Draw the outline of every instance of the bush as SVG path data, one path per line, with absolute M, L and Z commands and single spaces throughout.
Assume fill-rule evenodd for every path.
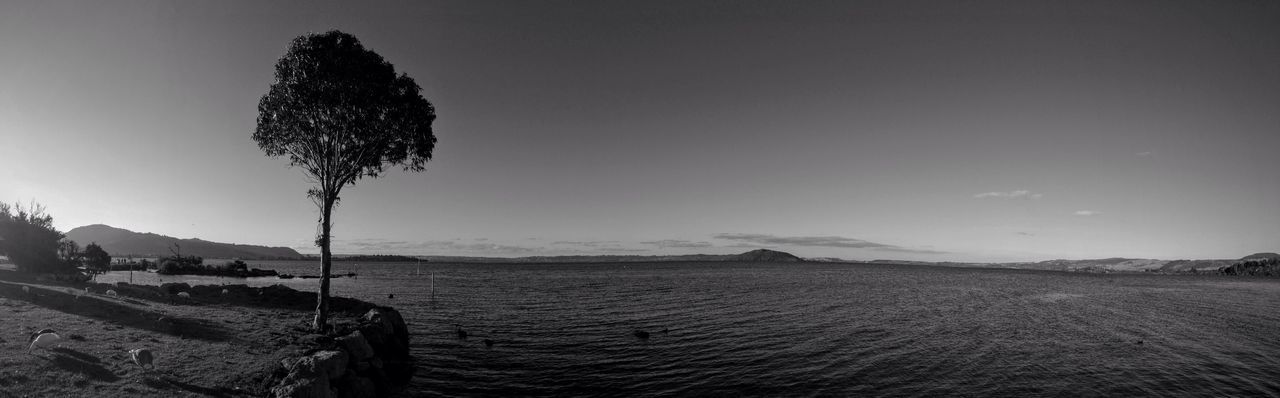
M 157 273 L 162 274 L 190 274 L 202 272 L 206 267 L 203 266 L 203 258 L 196 256 L 189 256 L 173 255 L 175 256 L 162 257 L 158 259 L 158 264 Z
M 107 252 L 94 242 L 86 246 L 83 251 L 82 256 L 85 268 L 91 273 L 101 273 L 105 272 L 111 268 L 112 257 Z
M 64 246 L 61 242 L 65 236 L 53 227 L 52 217 L 44 212 L 44 207 L 34 203 L 25 208 L 19 204 L 10 205 L 6 203 L 0 203 L 0 252 L 6 255 L 19 271 L 31 273 L 47 273 L 64 274 L 77 272 L 75 266 L 64 261 L 59 257 L 60 251 Z
M 1238 262 L 1230 266 L 1221 268 L 1220 273 L 1227 275 L 1267 276 L 1270 277 L 1280 277 L 1280 258 L 1273 257 L 1259 260 L 1251 260 Z

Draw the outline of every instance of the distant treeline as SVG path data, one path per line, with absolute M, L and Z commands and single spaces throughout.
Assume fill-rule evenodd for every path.
M 412 262 L 419 261 L 419 259 L 415 257 L 396 255 L 354 255 L 350 256 L 334 256 L 334 260 L 339 261 L 377 262 Z M 304 259 L 318 261 L 321 257 L 313 256 L 308 256 Z
M 250 269 L 246 263 L 240 260 L 235 260 L 219 265 L 203 265 L 203 259 L 197 256 L 185 256 L 176 255 L 159 259 L 158 274 L 173 275 L 195 275 L 241 277 L 278 276 L 277 271 L 272 270 Z
M 1263 276 L 1270 277 L 1280 277 L 1280 256 L 1271 258 L 1241 261 L 1226 267 L 1221 268 L 1220 272 L 1225 275 Z

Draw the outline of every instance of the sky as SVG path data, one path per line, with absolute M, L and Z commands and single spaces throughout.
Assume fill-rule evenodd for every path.
M 284 158 L 267 158 L 252 139 L 259 100 L 273 81 L 274 64 L 295 36 L 337 29 L 352 34 L 418 83 L 437 110 L 435 155 L 423 173 L 394 172 L 347 187 L 335 212 L 334 252 L 490 256 L 727 253 L 767 247 L 809 257 L 943 261 L 1012 261 L 1114 257 L 1231 259 L 1280 246 L 1280 3 L 1256 1 L 506 1 L 323 2 L 198 1 L 0 1 L 0 201 L 43 204 L 61 231 L 95 223 L 183 238 L 289 247 L 312 254 L 319 212 L 307 197 L 308 180 Z

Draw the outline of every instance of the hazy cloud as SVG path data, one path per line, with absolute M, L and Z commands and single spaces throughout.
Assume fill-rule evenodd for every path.
M 700 248 L 713 247 L 714 245 L 709 242 L 701 241 L 695 241 L 671 239 L 665 239 L 667 240 L 649 241 L 639 242 L 641 243 L 656 246 L 660 248 Z
M 1138 156 L 1144 157 L 1152 155 L 1154 153 L 1151 151 L 1142 151 L 1144 152 L 1139 152 L 1135 154 Z
M 1101 214 L 1101 212 L 1100 211 L 1090 210 L 1079 210 L 1074 212 L 1075 215 L 1082 216 L 1092 216 Z
M 780 236 L 765 234 L 722 233 L 713 235 L 713 238 L 741 242 L 730 247 L 740 247 L 744 244 L 767 245 L 778 245 L 847 248 L 858 248 L 885 251 L 930 254 L 938 254 L 946 252 L 939 251 L 915 249 L 867 241 L 859 239 L 835 236 Z
M 1018 235 L 1027 236 L 1036 236 L 1035 234 L 1027 232 L 1017 232 Z
M 1011 191 L 995 191 L 976 194 L 972 197 L 977 198 L 1012 198 L 1035 199 L 1041 198 L 1044 195 L 1040 193 L 1036 193 L 1026 190 L 1015 190 Z
M 597 247 L 616 246 L 619 242 L 617 241 L 555 241 L 550 244 L 555 245 L 580 246 L 595 248 Z
M 396 240 L 370 239 L 358 239 L 354 240 L 334 240 L 335 251 L 344 251 L 373 254 L 409 254 L 435 252 L 448 253 L 529 253 L 538 251 L 538 249 L 527 247 L 484 242 L 468 243 L 456 240 L 425 241 L 415 242 Z

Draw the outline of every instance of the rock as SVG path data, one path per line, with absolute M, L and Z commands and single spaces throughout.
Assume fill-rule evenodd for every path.
M 322 377 L 312 377 L 314 378 L 286 379 L 285 383 L 272 389 L 272 395 L 277 398 L 336 398 L 336 395 L 330 387 L 329 379 Z
M 348 354 L 342 351 L 322 351 L 314 354 L 309 357 L 314 359 L 314 364 L 317 374 L 321 374 L 331 379 L 341 378 L 345 373 L 348 363 Z
M 299 337 L 297 340 L 297 344 L 317 346 L 328 346 L 333 345 L 334 339 L 328 336 L 320 334 L 309 334 Z
M 353 361 L 363 361 L 371 357 L 373 357 L 374 353 L 373 349 L 360 331 L 358 330 L 337 339 L 338 345 L 351 355 Z
M 401 315 L 397 310 L 388 307 L 382 308 L 385 315 L 391 323 L 393 331 L 395 336 L 404 346 L 408 347 L 409 335 L 407 325 Z
M 286 357 L 286 358 L 281 359 L 281 364 L 282 368 L 284 368 L 287 373 L 292 373 L 295 366 L 299 360 L 299 358 Z
M 370 365 L 374 368 L 380 369 L 384 368 L 384 363 L 381 358 L 376 357 L 369 361 Z
M 351 372 L 340 381 L 339 392 L 339 396 L 346 398 L 371 398 L 377 396 L 377 390 L 373 381 L 369 378 L 358 376 Z
M 392 392 L 392 384 L 390 379 L 382 369 L 372 368 L 363 375 L 368 377 L 373 383 L 377 391 L 377 396 L 389 396 Z
M 348 362 L 347 353 L 340 351 L 320 351 L 297 360 L 290 364 L 284 363 L 289 373 L 285 380 L 291 379 L 312 378 L 316 377 L 328 379 L 341 377 L 345 373 Z
M 382 332 L 382 334 L 390 334 L 394 333 L 395 327 L 390 316 L 387 315 L 388 309 L 384 307 L 370 309 L 362 318 L 365 323 L 372 326 L 376 326 L 378 330 Z

